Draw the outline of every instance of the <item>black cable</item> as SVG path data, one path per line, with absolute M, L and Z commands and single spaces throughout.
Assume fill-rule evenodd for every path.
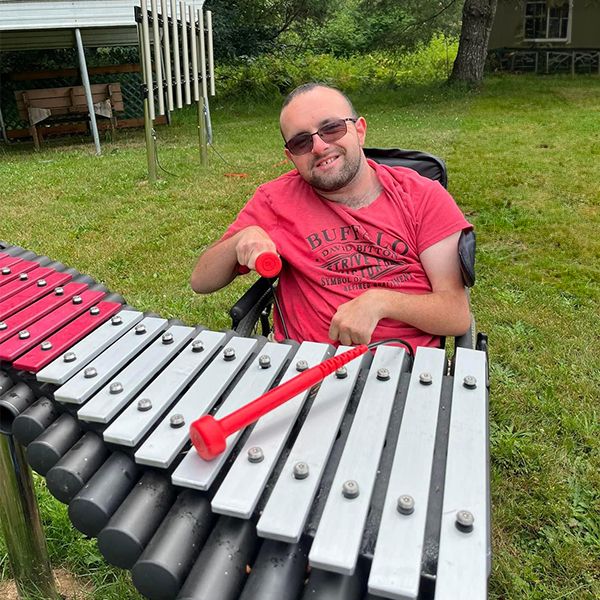
M 152 136 L 154 145 L 154 150 L 155 162 L 158 167 L 167 174 L 176 178 L 179 176 L 173 173 L 172 173 L 164 168 L 160 163 L 158 157 L 158 152 L 157 135 L 155 130 L 153 128 L 152 132 Z
M 380 345 L 387 344 L 394 342 L 400 343 L 406 347 L 410 357 L 414 359 L 414 350 L 411 344 L 404 340 L 400 338 L 389 338 L 368 344 L 368 349 L 372 349 Z
M 213 143 L 209 143 L 208 145 L 226 165 L 231 166 L 229 167 L 239 168 L 239 165 L 234 165 L 226 160 L 222 155 L 216 148 Z
M 283 315 L 279 302 L 277 298 L 275 289 L 273 284 L 273 280 L 270 280 L 270 285 L 275 307 L 278 313 L 282 326 L 284 334 L 286 339 L 290 339 L 286 324 Z

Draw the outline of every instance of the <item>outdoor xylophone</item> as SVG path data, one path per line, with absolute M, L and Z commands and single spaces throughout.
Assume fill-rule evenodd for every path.
M 205 462 L 190 444 L 189 426 L 204 413 L 220 419 L 302 372 L 347 349 L 319 343 L 277 343 L 189 326 L 134 310 L 87 277 L 20 248 L 0 245 L 0 410 L 2 431 L 24 445 L 31 468 L 45 477 L 49 491 L 67 506 L 74 527 L 94 538 L 108 563 L 131 570 L 134 586 L 149 599 L 210 600 L 359 600 L 380 598 L 485 599 L 491 562 L 487 424 L 487 363 L 484 351 L 459 348 L 450 374 L 444 349 L 419 348 L 413 359 L 402 347 L 381 345 L 327 376 L 317 389 L 304 391 L 258 420 L 254 426 L 226 437 L 225 451 Z

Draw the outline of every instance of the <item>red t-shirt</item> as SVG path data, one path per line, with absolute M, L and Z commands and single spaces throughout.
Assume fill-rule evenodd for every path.
M 251 225 L 257 225 L 266 231 L 274 242 L 283 261 L 278 290 L 279 302 L 290 339 L 330 342 L 328 334 L 331 320 L 339 305 L 356 297 L 367 289 L 382 287 L 410 294 L 431 293 L 431 286 L 419 259 L 420 252 L 452 234 L 471 227 L 450 195 L 439 183 L 421 176 L 411 169 L 400 167 L 391 168 L 369 161 L 369 165 L 375 169 L 383 189 L 382 194 L 367 207 L 355 209 L 322 198 L 293 170 L 272 181 L 260 186 L 224 235 L 223 240 Z M 371 341 L 399 337 L 415 346 L 439 346 L 439 338 L 393 319 L 382 319 L 374 331 Z M 279 317 L 275 311 L 275 338 L 281 340 L 284 336 Z

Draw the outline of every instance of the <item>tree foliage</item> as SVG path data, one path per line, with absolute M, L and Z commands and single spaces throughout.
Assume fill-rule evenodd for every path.
M 415 48 L 419 43 L 428 42 L 437 32 L 456 37 L 460 30 L 461 0 L 339 0 L 335 3 L 331 0 L 245 0 L 238 2 L 227 2 L 223 0 L 209 0 L 206 7 L 213 10 L 216 55 L 221 61 L 242 56 L 257 56 L 266 52 L 285 50 L 322 52 L 340 56 L 346 56 L 379 50 L 406 50 Z
M 370 46 L 379 49 L 410 49 L 420 43 L 429 41 L 434 34 L 441 33 L 448 35 L 458 35 L 460 28 L 460 18 L 461 0 L 359 0 L 359 18 L 366 19 L 370 36 Z
M 204 7 L 213 12 L 214 45 L 216 59 L 226 60 L 242 56 L 255 56 L 276 49 L 283 44 L 283 36 L 287 33 L 307 30 L 326 21 L 333 7 L 333 0 L 243 0 L 236 2 L 225 0 L 209 0 Z

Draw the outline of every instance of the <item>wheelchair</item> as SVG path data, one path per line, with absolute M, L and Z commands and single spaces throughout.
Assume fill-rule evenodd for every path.
M 270 318 L 271 312 L 277 301 L 275 294 L 276 279 L 259 278 L 232 307 L 229 312 L 232 322 L 231 328 L 240 335 L 247 336 L 258 334 L 268 336 L 272 329 Z M 446 188 L 448 183 L 446 166 L 443 160 L 428 153 L 413 150 L 372 148 L 364 148 L 365 155 L 376 162 L 393 167 L 407 167 L 416 171 L 421 175 L 437 181 Z M 467 292 L 475 284 L 475 261 L 476 239 L 475 232 L 471 230 L 467 232 L 463 231 L 459 239 L 458 250 L 463 281 Z M 471 310 L 471 325 L 468 331 L 454 340 L 454 347 L 487 349 L 487 339 L 484 334 L 475 335 L 475 322 Z M 446 340 L 442 337 L 442 347 L 445 347 Z

